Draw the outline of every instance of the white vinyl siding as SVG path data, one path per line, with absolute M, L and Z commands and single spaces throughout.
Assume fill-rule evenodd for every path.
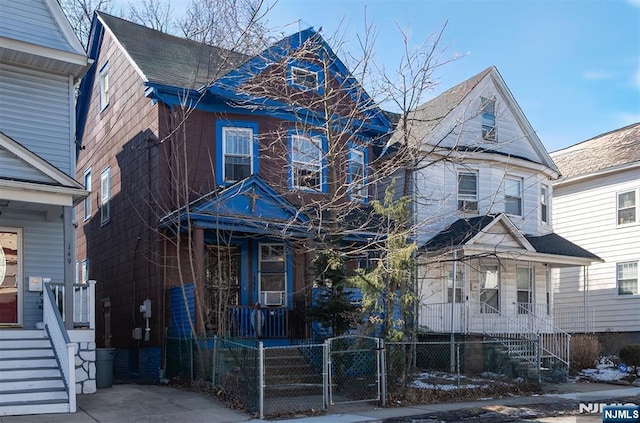
M 30 70 L 0 63 L 0 128 L 7 135 L 70 176 L 75 176 L 75 149 L 72 132 L 73 124 L 72 91 L 68 77 Z
M 0 178 L 25 180 L 26 181 L 50 183 L 56 183 L 53 179 L 43 173 L 38 169 L 32 166 L 0 146 Z
M 634 190 L 638 188 L 638 173 L 636 168 L 570 184 L 553 186 L 553 226 L 557 233 L 600 257 L 605 262 L 592 264 L 588 268 L 586 282 L 581 268 L 553 270 L 554 308 L 581 306 L 585 303 L 594 307 L 596 332 L 607 332 L 640 331 L 640 297 L 617 294 L 617 263 L 638 261 L 640 257 L 640 243 L 631 241 L 640 239 L 640 224 L 618 225 L 617 210 L 618 193 Z

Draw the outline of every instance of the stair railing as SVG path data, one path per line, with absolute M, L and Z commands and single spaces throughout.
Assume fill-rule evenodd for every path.
M 570 356 L 570 343 L 571 335 L 555 325 L 551 318 L 544 317 L 537 314 L 530 305 L 526 304 L 517 304 L 516 314 L 522 316 L 527 316 L 530 326 L 539 334 L 540 338 L 541 349 L 543 357 L 550 357 L 559 361 L 569 368 Z
M 45 283 L 43 287 L 43 320 L 45 325 L 45 329 L 51 341 L 57 362 L 63 376 L 63 380 L 68 393 L 69 410 L 72 414 L 76 412 L 76 394 L 75 371 L 75 365 L 76 345 L 70 341 L 62 320 L 52 288 L 49 283 Z

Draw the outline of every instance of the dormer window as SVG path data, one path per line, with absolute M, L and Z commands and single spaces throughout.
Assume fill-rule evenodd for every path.
M 490 99 L 481 97 L 482 106 L 481 107 L 482 133 L 482 139 L 489 141 L 496 141 L 496 129 L 495 106 L 496 98 Z

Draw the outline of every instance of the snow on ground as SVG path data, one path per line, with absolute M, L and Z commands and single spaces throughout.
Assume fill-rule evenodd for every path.
M 585 369 L 579 373 L 578 378 L 585 379 L 592 381 L 603 382 L 616 382 L 624 379 L 629 380 L 634 368 L 630 368 L 625 372 L 621 371 L 620 367 L 616 365 L 612 358 L 608 357 L 602 357 L 599 361 L 595 368 Z M 638 375 L 640 377 L 640 370 Z
M 419 389 L 435 389 L 449 391 L 464 389 L 477 389 L 488 388 L 502 382 L 495 379 L 502 379 L 506 376 L 492 373 L 483 373 L 481 378 L 476 378 L 440 372 L 430 371 L 432 372 L 425 372 L 414 375 L 414 379 L 409 386 Z

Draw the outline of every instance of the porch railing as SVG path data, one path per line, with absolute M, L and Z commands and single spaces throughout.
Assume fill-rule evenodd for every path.
M 250 306 L 228 306 L 228 335 L 232 337 L 243 338 L 285 338 L 289 336 L 289 311 L 285 308 L 258 307 Z
M 73 306 L 72 315 L 74 328 L 84 328 L 95 329 L 95 288 L 96 280 L 89 280 L 88 283 L 73 283 Z M 54 298 L 56 304 L 64 322 L 66 321 L 65 316 L 66 316 L 65 287 L 63 283 L 53 283 L 50 284 Z
M 453 315 L 452 312 L 452 303 L 435 303 L 433 304 L 421 304 L 419 308 L 418 319 L 418 325 L 420 330 L 431 333 L 451 333 L 452 329 L 456 333 L 461 333 L 466 332 L 463 305 L 463 303 L 456 303 L 453 307 Z
M 538 333 L 540 337 L 540 346 L 543 358 L 550 357 L 558 360 L 568 367 L 570 359 L 570 343 L 571 335 L 554 324 L 553 320 L 547 315 L 540 316 L 535 313 L 535 308 L 528 304 L 517 304 L 517 316 L 525 316 L 528 322 L 528 326 Z
M 553 312 L 554 321 L 556 326 L 569 333 L 595 333 L 595 308 L 591 306 L 579 306 L 575 307 L 555 306 Z
M 69 410 L 72 414 L 76 412 L 76 393 L 75 370 L 75 364 L 76 344 L 72 343 L 69 338 L 61 317 L 58 307 L 58 303 L 50 283 L 45 283 L 43 287 L 43 320 L 45 328 L 53 347 L 55 355 L 59 364 L 68 395 L 69 406 Z

